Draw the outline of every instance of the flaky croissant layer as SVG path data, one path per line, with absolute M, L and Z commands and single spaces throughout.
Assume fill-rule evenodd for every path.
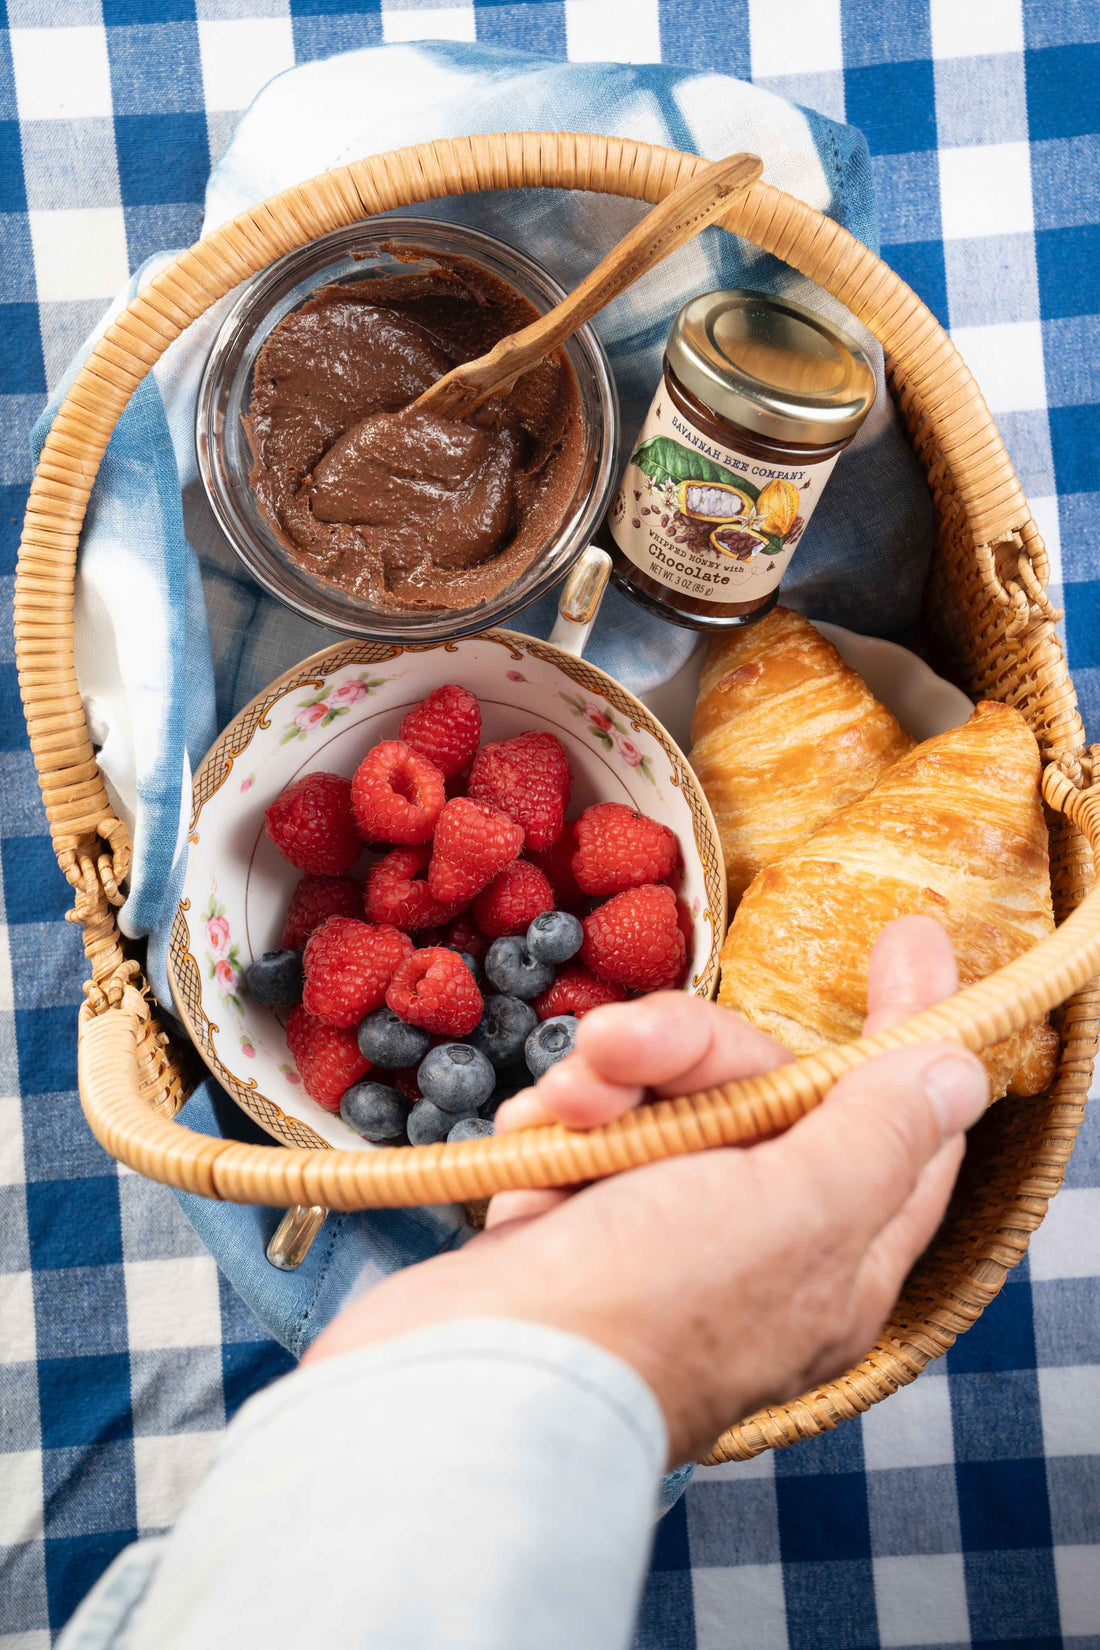
M 689 757 L 715 815 L 725 859 L 730 905 L 734 906 L 758 871 L 798 845 L 837 809 L 865 795 L 892 763 L 912 747 L 913 742 L 831 644 L 801 615 L 778 606 L 761 621 L 710 643 L 700 682 Z
M 939 919 L 953 941 L 962 985 L 986 976 L 1030 948 L 1053 929 L 1046 825 L 1040 795 L 1040 755 L 1034 738 L 1020 713 L 997 702 L 982 702 L 965 725 L 924 742 L 894 763 L 866 796 L 840 809 L 803 842 L 758 874 L 742 898 L 723 946 L 720 999 L 798 1054 L 859 1036 L 866 1009 L 867 968 L 874 941 L 885 924 L 902 914 L 923 913 Z M 1015 1034 L 985 1052 L 994 1095 L 1038 1093 L 1054 1079 L 1058 1037 L 1046 1021 Z

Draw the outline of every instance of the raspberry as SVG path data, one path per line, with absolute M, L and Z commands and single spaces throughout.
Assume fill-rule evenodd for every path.
M 406 845 L 420 844 L 429 841 L 445 800 L 443 775 L 431 761 L 402 740 L 389 740 L 376 745 L 359 765 L 352 782 L 351 794 L 355 820 L 360 833 L 366 840 Z
M 679 842 L 668 827 L 622 804 L 609 802 L 595 805 L 585 810 L 575 825 L 577 849 L 572 858 L 572 869 L 579 887 L 590 896 L 612 895 L 631 887 L 666 881 L 677 863 Z
M 537 850 L 549 848 L 561 835 L 571 787 L 571 776 L 566 753 L 554 734 L 529 731 L 509 740 L 485 745 L 473 759 L 467 795 L 501 809 L 524 828 L 527 848 Z
M 414 1104 L 422 1097 L 417 1079 L 418 1065 L 386 1072 L 386 1077 L 391 1084 L 405 1099 Z
M 540 868 L 548 878 L 554 893 L 556 908 L 576 912 L 586 909 L 585 897 L 577 882 L 572 869 L 572 858 L 576 848 L 575 826 L 571 824 L 565 827 L 557 842 L 549 849 L 528 853 L 524 856 Z
M 488 939 L 478 928 L 469 915 L 459 915 L 445 927 L 439 943 L 447 948 L 467 953 L 479 961 L 483 958 L 488 947 Z
M 455 798 L 446 804 L 437 823 L 428 875 L 429 888 L 436 899 L 453 904 L 470 899 L 517 857 L 524 841 L 523 828 L 494 806 L 464 798 Z
M 289 1051 L 308 1095 L 328 1110 L 337 1113 L 343 1093 L 370 1070 L 370 1063 L 360 1054 L 354 1030 L 333 1027 L 314 1017 L 300 1004 L 291 1010 L 286 1023 L 286 1037 Z
M 410 937 L 392 926 L 374 926 L 364 922 L 337 916 L 328 918 L 311 936 L 304 955 L 305 983 L 302 1001 L 309 1014 L 337 1027 L 355 1027 L 364 1016 L 380 1006 L 397 967 L 413 949 Z
M 362 850 L 351 809 L 351 785 L 347 779 L 333 773 L 317 772 L 306 775 L 285 789 L 267 809 L 265 815 L 266 833 L 280 853 L 301 872 L 318 876 L 338 876 L 352 869 Z
M 448 780 L 466 769 L 476 753 L 481 735 L 481 714 L 477 699 L 468 689 L 454 684 L 447 684 L 435 690 L 406 713 L 400 725 L 399 738 L 427 757 Z
M 492 939 L 504 935 L 523 935 L 535 917 L 554 908 L 553 890 L 545 874 L 534 865 L 517 859 L 477 896 L 473 904 L 473 914 L 482 933 Z
M 395 849 L 371 868 L 365 885 L 364 901 L 367 918 L 376 923 L 389 924 L 407 931 L 426 929 L 447 921 L 455 914 L 455 903 L 444 904 L 433 897 L 425 876 L 431 855 L 428 844 L 414 847 Z
M 315 928 L 330 915 L 358 916 L 362 909 L 362 892 L 358 884 L 346 878 L 312 876 L 306 875 L 297 885 L 291 897 L 284 924 L 282 943 L 284 948 L 302 950 Z
M 585 937 L 580 958 L 600 979 L 644 992 L 675 986 L 682 979 L 686 958 L 685 937 L 680 927 L 676 897 L 666 884 L 650 884 L 618 893 L 584 919 Z
M 553 985 L 533 1003 L 540 1021 L 569 1013 L 579 1019 L 592 1009 L 608 1003 L 625 1000 L 627 993 L 621 986 L 600 980 L 580 963 L 571 963 L 559 971 Z
M 439 1035 L 453 1038 L 464 1037 L 479 1023 L 483 1010 L 483 998 L 467 966 L 456 952 L 441 948 L 423 948 L 406 957 L 393 976 L 386 994 L 387 1005 L 403 1019 Z

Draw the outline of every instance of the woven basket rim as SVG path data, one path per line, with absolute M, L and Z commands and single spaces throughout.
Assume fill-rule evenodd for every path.
M 50 429 L 30 493 L 16 582 L 16 646 L 25 710 L 56 852 L 75 893 L 92 975 L 80 1023 L 81 1094 L 89 1122 L 106 1147 L 141 1171 L 203 1193 L 256 1201 L 293 1201 L 362 1206 L 364 1155 L 377 1167 L 382 1201 L 423 1201 L 496 1189 L 485 1171 L 499 1151 L 493 1140 L 403 1151 L 405 1170 L 380 1170 L 385 1153 L 287 1152 L 274 1148 L 237 1148 L 191 1135 L 168 1120 L 182 1099 L 182 1076 L 137 984 L 141 973 L 124 952 L 113 913 L 130 860 L 125 830 L 112 813 L 88 734 L 72 660 L 74 569 L 84 510 L 107 439 L 137 383 L 184 328 L 234 285 L 292 247 L 333 227 L 419 200 L 491 188 L 536 186 L 596 189 L 656 202 L 704 163 L 695 157 L 628 140 L 569 133 L 511 133 L 440 141 L 358 161 L 283 191 L 214 231 L 155 277 L 108 328 L 74 381 Z M 1031 513 L 978 388 L 942 328 L 892 271 L 837 224 L 769 185 L 758 182 L 732 206 L 722 226 L 769 250 L 830 291 L 884 341 L 899 404 L 930 478 L 947 476 L 973 540 L 973 559 L 989 625 L 1018 640 L 1019 672 L 1044 670 L 1049 678 L 1044 702 L 1045 796 L 1096 843 L 1100 840 L 1100 802 L 1090 786 L 1081 725 L 1044 588 L 1050 567 Z M 1031 954 L 1043 971 L 1016 965 L 901 1028 L 787 1067 L 784 1083 L 730 1086 L 581 1137 L 545 1130 L 513 1138 L 513 1184 L 563 1183 L 674 1153 L 786 1127 L 824 1094 L 840 1072 L 882 1048 L 932 1034 L 992 1041 L 1073 991 L 1073 1062 L 1060 1079 L 1070 1147 L 1095 1042 L 1097 1005 L 1080 988 L 1100 963 L 1100 912 L 1083 873 L 1071 896 L 1077 910 Z M 736 1427 L 721 1443 L 724 1459 L 832 1426 L 916 1374 L 959 1331 L 925 1318 L 919 1330 L 892 1325 L 863 1364 L 827 1389 Z M 995 1291 L 974 1267 L 966 1279 L 982 1307 Z M 1029 1194 L 1041 1212 L 1058 1181 Z M 358 1168 L 334 1162 L 344 1155 L 361 1159 Z M 965 1328 L 965 1301 L 952 1320 Z

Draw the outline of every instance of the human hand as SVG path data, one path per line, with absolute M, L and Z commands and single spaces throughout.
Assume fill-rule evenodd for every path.
M 821 1105 L 780 1138 L 749 1148 L 717 1149 L 661 1162 L 593 1184 L 576 1193 L 506 1193 L 492 1200 L 490 1229 L 466 1248 L 394 1275 L 335 1319 L 308 1355 L 314 1360 L 443 1321 L 479 1316 L 507 1316 L 547 1323 L 590 1339 L 631 1363 L 655 1391 L 668 1424 L 671 1463 L 707 1447 L 732 1418 L 793 1395 L 842 1371 L 873 1343 L 910 1268 L 941 1220 L 964 1148 L 963 1132 L 986 1108 L 990 1085 L 980 1061 L 954 1044 L 928 1044 L 887 1053 L 845 1075 Z M 555 1119 L 578 1128 L 605 1121 L 637 1103 L 645 1087 L 667 1095 L 689 1092 L 782 1065 L 790 1055 L 730 1012 L 677 992 L 596 1010 L 580 1024 L 575 1052 L 497 1114 L 502 1129 Z M 883 930 L 871 959 L 866 1032 L 881 1029 L 951 994 L 958 984 L 950 942 L 931 919 L 909 916 Z

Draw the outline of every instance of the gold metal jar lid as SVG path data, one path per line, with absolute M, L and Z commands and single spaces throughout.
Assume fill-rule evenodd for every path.
M 876 387 L 872 366 L 856 342 L 823 318 L 789 300 L 754 291 L 730 289 L 699 295 L 684 305 L 675 318 L 666 347 L 669 367 L 685 388 L 720 418 L 768 438 L 823 447 L 853 435 L 874 402 Z

